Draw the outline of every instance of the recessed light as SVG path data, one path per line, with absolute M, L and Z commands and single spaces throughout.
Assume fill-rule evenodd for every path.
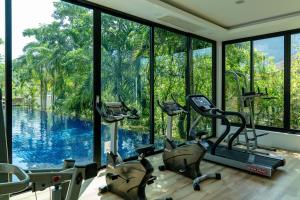
M 245 2 L 245 0 L 238 0 L 234 3 L 239 4 L 241 4 Z

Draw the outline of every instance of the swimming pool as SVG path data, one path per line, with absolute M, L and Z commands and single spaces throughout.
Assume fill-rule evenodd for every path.
M 78 163 L 82 163 L 92 161 L 93 157 L 93 123 L 90 121 L 86 121 L 71 117 L 58 115 L 53 113 L 40 111 L 19 107 L 13 107 L 12 119 L 13 143 L 13 163 L 23 168 L 44 168 L 61 167 L 64 159 L 69 158 L 75 159 Z M 118 129 L 118 147 L 120 156 L 124 159 L 136 155 L 134 148 L 137 144 L 147 144 L 149 141 L 149 134 L 143 133 L 138 133 L 123 129 Z M 110 140 L 110 135 L 109 126 L 102 125 L 101 130 L 102 135 L 101 136 L 102 139 L 101 144 L 103 150 L 105 142 Z M 101 163 L 106 164 L 106 154 L 102 150 Z M 163 146 L 162 140 L 157 140 L 156 146 Z

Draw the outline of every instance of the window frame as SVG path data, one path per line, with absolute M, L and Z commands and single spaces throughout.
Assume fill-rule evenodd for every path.
M 145 25 L 150 26 L 150 31 L 149 35 L 150 41 L 150 89 L 150 125 L 149 129 L 150 139 L 150 144 L 154 144 L 154 109 L 155 105 L 154 98 L 154 67 L 155 63 L 154 46 L 154 29 L 158 27 L 187 37 L 187 62 L 185 72 L 189 76 L 186 76 L 185 84 L 186 95 L 190 94 L 191 90 L 190 89 L 191 66 L 192 52 L 191 42 L 192 38 L 201 40 L 212 44 L 212 101 L 216 103 L 216 60 L 217 54 L 216 45 L 216 41 L 198 35 L 183 31 L 148 20 L 106 7 L 84 0 L 62 0 L 62 1 L 84 7 L 93 10 L 93 79 L 94 88 L 93 86 L 94 127 L 93 136 L 93 159 L 98 165 L 99 169 L 106 166 L 101 166 L 101 133 L 101 125 L 99 122 L 101 118 L 95 107 L 97 99 L 97 96 L 101 96 L 101 82 L 99 76 L 101 77 L 101 14 L 103 13 L 108 14 Z M 8 142 L 9 160 L 12 164 L 12 0 L 5 0 L 5 69 L 5 76 L 6 78 L 5 83 L 6 113 L 6 130 Z M 213 135 L 214 137 L 216 133 L 216 124 L 214 120 L 212 125 Z M 190 120 L 188 120 L 187 130 L 189 128 Z M 125 159 L 128 160 L 136 159 L 136 157 Z M 155 152 L 159 154 L 162 150 Z M 187 119 L 190 119 L 189 115 Z
M 225 87 L 225 82 L 226 60 L 226 45 L 234 44 L 244 42 L 250 42 L 250 74 L 251 88 L 252 92 L 254 83 L 253 81 L 254 71 L 254 47 L 253 43 L 257 40 L 267 39 L 277 37 L 284 37 L 284 95 L 283 93 L 284 103 L 283 124 L 282 128 L 268 126 L 256 125 L 256 128 L 262 130 L 273 131 L 292 134 L 300 134 L 300 130 L 292 129 L 290 127 L 290 108 L 291 104 L 290 100 L 291 96 L 290 97 L 291 87 L 291 46 L 291 37 L 292 35 L 300 33 L 300 29 L 294 29 L 290 30 L 260 35 L 249 37 L 225 41 L 222 42 L 222 109 L 226 109 L 225 94 L 226 94 Z M 237 126 L 239 124 L 235 123 L 233 125 Z

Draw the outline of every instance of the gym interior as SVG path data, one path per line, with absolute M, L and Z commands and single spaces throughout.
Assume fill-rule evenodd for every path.
M 294 0 L 133 0 L 0 0 L 0 96 L 1 100 L 0 121 L 0 200 L 107 200 L 118 199 L 135 200 L 158 199 L 257 200 L 261 199 L 276 200 L 300 200 L 300 164 L 300 0 Z

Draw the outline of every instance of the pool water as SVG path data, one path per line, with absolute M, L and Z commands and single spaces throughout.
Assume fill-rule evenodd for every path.
M 77 163 L 85 163 L 93 160 L 93 123 L 90 121 L 86 121 L 76 118 L 54 114 L 54 113 L 40 111 L 19 107 L 13 107 L 12 119 L 13 143 L 13 163 L 23 168 L 46 168 L 61 167 L 64 159 L 75 159 Z M 136 145 L 149 143 L 149 134 L 133 132 L 129 130 L 119 129 L 118 132 L 118 152 L 123 159 L 131 157 L 136 155 L 134 148 Z M 102 125 L 101 128 L 101 143 L 102 149 L 101 163 L 106 164 L 106 155 L 104 152 L 104 143 L 110 140 L 110 127 L 106 125 Z M 157 141 L 155 146 L 161 148 L 163 145 L 162 139 Z

